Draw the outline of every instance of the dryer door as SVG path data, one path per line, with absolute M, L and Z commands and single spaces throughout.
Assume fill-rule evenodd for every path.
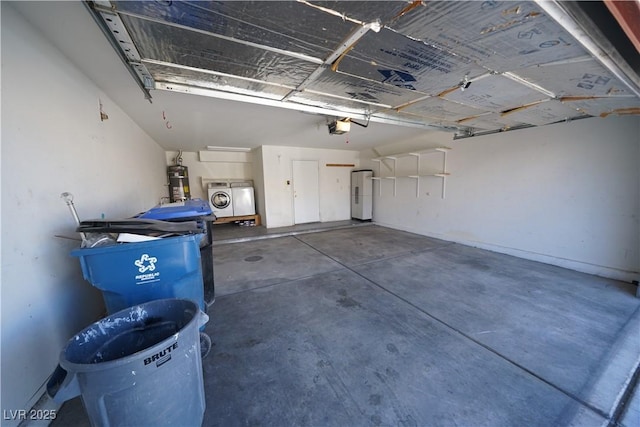
M 231 198 L 228 192 L 222 191 L 217 191 L 212 194 L 211 199 L 211 203 L 215 209 L 224 209 L 229 207 L 231 203 Z

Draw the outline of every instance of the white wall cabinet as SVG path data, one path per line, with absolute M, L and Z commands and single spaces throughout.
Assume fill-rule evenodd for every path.
M 379 183 L 379 194 L 382 195 L 382 189 L 381 180 L 391 180 L 393 183 L 393 195 L 396 196 L 396 188 L 398 179 L 404 178 L 414 180 L 416 188 L 416 197 L 420 196 L 420 179 L 424 177 L 437 177 L 442 179 L 442 188 L 441 197 L 444 199 L 446 195 L 446 178 L 449 174 L 446 167 L 447 153 L 451 148 L 447 147 L 438 147 L 414 152 L 394 154 L 371 159 L 373 162 L 378 164 L 378 175 L 371 178 Z M 442 166 L 440 170 L 436 172 L 425 173 L 421 171 L 421 157 L 434 154 L 442 154 Z M 416 161 L 415 174 L 397 175 L 397 160 L 404 157 L 415 157 Z M 389 168 L 393 174 L 382 176 L 382 163 L 386 160 L 392 162 L 393 166 Z

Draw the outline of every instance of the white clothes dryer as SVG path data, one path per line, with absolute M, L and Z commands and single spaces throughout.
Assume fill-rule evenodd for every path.
M 208 184 L 208 198 L 213 214 L 218 218 L 234 216 L 232 196 L 232 192 L 228 182 L 219 181 L 221 182 L 213 182 Z
M 234 216 L 238 216 L 255 215 L 255 206 L 254 189 L 251 182 L 231 182 L 232 197 L 232 201 Z

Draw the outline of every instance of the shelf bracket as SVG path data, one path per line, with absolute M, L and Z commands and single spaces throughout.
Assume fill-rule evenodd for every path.
M 409 155 L 415 157 L 416 159 L 416 174 L 415 178 L 416 182 L 416 198 L 419 198 L 420 190 L 420 179 L 419 175 L 420 167 L 420 154 L 418 153 L 409 153 Z
M 445 199 L 446 195 L 446 184 L 447 166 L 447 150 L 443 150 L 443 166 L 442 187 L 442 199 Z

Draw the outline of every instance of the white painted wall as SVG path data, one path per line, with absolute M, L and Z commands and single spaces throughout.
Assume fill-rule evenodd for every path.
M 445 145 L 453 148 L 448 155 L 448 169 L 451 174 L 447 179 L 446 200 L 440 196 L 440 178 L 421 178 L 420 196 L 416 197 L 415 182 L 409 178 L 398 179 L 395 198 L 392 181 L 384 181 L 380 196 L 378 184 L 374 184 L 374 221 L 383 225 L 558 265 L 594 274 L 626 280 L 637 280 L 640 269 L 640 168 L 640 117 L 610 117 L 586 119 L 574 122 L 454 141 L 448 136 L 433 134 L 420 141 L 415 140 L 378 148 L 378 154 L 387 155 L 396 152 L 411 151 L 419 147 Z M 399 161 L 400 174 L 412 169 L 416 159 L 405 158 Z M 426 160 L 425 169 L 437 167 L 437 155 Z M 364 159 L 378 155 L 363 151 L 362 165 L 373 164 Z
M 294 225 L 292 179 L 292 160 L 317 160 L 319 164 L 320 194 L 320 222 L 343 220 L 350 219 L 350 172 L 353 168 L 345 167 L 327 167 L 326 163 L 351 164 L 359 165 L 359 152 L 354 150 L 319 149 L 283 146 L 261 146 L 247 153 L 225 152 L 182 152 L 183 165 L 189 167 L 189 181 L 192 198 L 207 199 L 206 182 L 217 179 L 240 180 L 252 180 L 254 184 L 257 213 L 261 215 L 262 224 L 268 227 L 278 227 Z M 165 156 L 166 165 L 173 165 L 178 151 L 166 151 Z M 169 196 L 166 187 L 164 196 Z
M 359 152 L 346 150 L 302 148 L 278 146 L 263 146 L 261 152 L 264 189 L 259 190 L 264 192 L 264 212 L 262 219 L 266 227 L 270 228 L 275 227 L 290 226 L 294 224 L 292 179 L 292 160 L 317 160 L 319 164 L 320 210 L 320 222 L 344 220 L 350 219 L 350 167 L 327 167 L 327 163 L 342 164 L 354 164 L 357 169 L 359 165 Z
M 266 206 L 264 174 L 263 161 L 263 147 L 259 147 L 253 150 L 252 176 L 254 183 L 254 191 L 256 207 L 256 213 L 260 215 L 261 219 L 261 222 L 264 222 L 266 217 L 266 211 L 265 206 Z
M 68 339 L 103 314 L 102 296 L 82 277 L 78 261 L 68 255 L 79 243 L 55 235 L 76 236 L 74 220 L 59 194 L 65 191 L 73 192 L 78 213 L 82 219 L 126 217 L 152 207 L 165 193 L 165 155 L 163 150 L 90 81 L 17 13 L 9 3 L 2 1 L 2 101 L 2 193 L 1 326 L 2 410 L 29 409 L 39 396 L 39 391 L 57 364 L 59 353 Z M 99 102 L 110 118 L 100 122 Z M 3 424 L 16 426 L 17 422 L 3 420 Z

